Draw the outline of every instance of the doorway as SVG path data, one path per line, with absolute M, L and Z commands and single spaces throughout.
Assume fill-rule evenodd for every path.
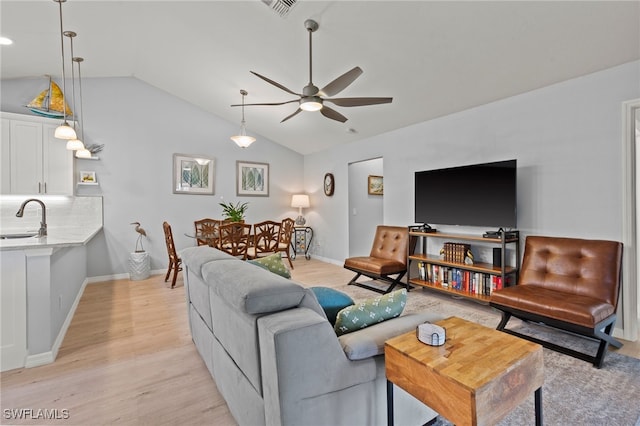
M 383 157 L 350 163 L 348 166 L 349 230 L 349 257 L 369 255 L 375 234 L 376 226 L 383 223 L 383 195 L 372 195 L 368 193 L 368 182 L 369 176 L 383 176 Z

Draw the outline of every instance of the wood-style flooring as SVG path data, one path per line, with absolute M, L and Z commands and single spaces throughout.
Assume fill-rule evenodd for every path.
M 163 282 L 164 274 L 140 281 L 117 280 L 87 285 L 55 362 L 48 365 L 27 369 L 17 369 L 0 374 L 0 392 L 1 424 L 128 425 L 236 425 L 192 341 L 189 331 L 182 276 L 180 272 L 176 288 L 170 290 L 170 283 Z M 301 257 L 294 262 L 293 279 L 308 285 L 319 285 L 350 280 L 354 273 L 337 266 L 312 259 L 308 261 Z M 640 358 L 640 342 L 626 342 L 620 353 Z M 47 421 L 39 410 L 49 410 L 60 419 Z M 19 409 L 30 418 L 18 419 L 11 416 Z

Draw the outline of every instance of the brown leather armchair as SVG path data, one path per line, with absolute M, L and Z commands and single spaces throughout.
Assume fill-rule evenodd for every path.
M 548 348 L 593 363 L 595 367 L 601 368 L 609 344 L 618 348 L 623 345 L 612 337 L 620 288 L 622 243 L 612 241 L 530 236 L 526 240 L 524 256 L 518 285 L 495 291 L 490 297 L 490 305 L 502 312 L 502 319 L 497 329 L 538 343 Z M 539 322 L 557 328 L 597 339 L 600 343 L 597 354 L 593 356 L 513 331 L 505 328 L 511 316 L 525 320 Z
M 370 256 L 353 257 L 345 259 L 344 268 L 354 271 L 356 275 L 348 284 L 358 286 L 381 293 L 389 293 L 400 281 L 407 271 L 407 261 L 409 238 L 408 229 L 404 227 L 378 225 L 371 250 Z M 357 283 L 357 279 L 362 275 L 384 281 L 389 282 L 390 286 L 384 290 L 361 283 Z M 391 275 L 397 275 L 393 279 Z M 408 291 L 410 286 L 406 284 Z

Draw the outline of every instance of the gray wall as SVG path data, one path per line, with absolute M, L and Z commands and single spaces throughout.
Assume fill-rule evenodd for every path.
M 377 158 L 350 164 L 348 170 L 349 182 L 349 256 L 368 256 L 371 250 L 371 245 L 375 235 L 376 226 L 384 223 L 383 210 L 383 196 L 368 194 L 368 175 L 383 176 L 383 158 Z
M 622 139 L 621 132 L 622 102 L 640 97 L 640 61 L 627 64 L 461 112 L 394 131 L 305 157 L 305 189 L 313 198 L 314 212 L 320 219 L 314 221 L 321 245 L 313 248 L 315 254 L 340 264 L 348 255 L 348 165 L 354 162 L 377 157 L 384 157 L 384 222 L 390 225 L 413 224 L 413 176 L 415 171 L 515 158 L 518 162 L 518 227 L 524 235 L 533 234 L 621 240 L 622 206 Z M 325 197 L 322 192 L 322 178 L 327 171 L 335 175 L 336 187 L 334 197 Z M 441 231 L 482 233 L 485 229 L 437 226 Z
M 193 221 L 204 217 L 221 218 L 220 201 L 249 201 L 247 222 L 296 216 L 297 212 L 290 207 L 290 194 L 303 190 L 303 159 L 301 155 L 257 135 L 257 141 L 248 149 L 240 149 L 228 138 L 239 131 L 240 114 L 237 123 L 227 122 L 135 78 L 83 79 L 84 131 L 85 142 L 105 145 L 99 161 L 76 160 L 76 170 L 95 170 L 100 187 L 78 187 L 77 195 L 104 195 L 104 231 L 88 244 L 88 275 L 93 278 L 128 272 L 128 254 L 135 249 L 136 234 L 130 222 L 140 221 L 148 236 L 142 243 L 151 256 L 151 269 L 163 269 L 168 265 L 162 225 L 165 220 L 171 224 L 178 249 L 193 245 L 194 241 L 183 234 L 193 232 Z M 215 158 L 215 196 L 172 194 L 172 153 L 209 155 Z M 238 160 L 270 163 L 270 197 L 235 197 L 235 167 Z M 24 105 L 37 93 L 44 79 L 13 79 L 2 81 L 1 110 L 9 112 L 28 113 Z M 247 123 L 250 134 L 251 121 Z

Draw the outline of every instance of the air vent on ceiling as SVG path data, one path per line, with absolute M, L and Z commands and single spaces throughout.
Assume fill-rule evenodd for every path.
M 285 17 L 297 2 L 297 0 L 262 0 L 263 4 L 264 3 L 282 17 Z

